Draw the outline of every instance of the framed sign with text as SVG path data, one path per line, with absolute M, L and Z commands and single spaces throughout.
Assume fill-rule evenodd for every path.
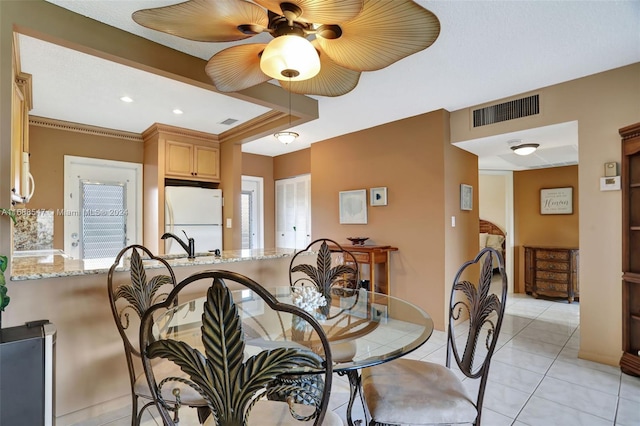
M 559 188 L 541 189 L 540 196 L 540 214 L 573 214 L 573 187 L 563 187 Z

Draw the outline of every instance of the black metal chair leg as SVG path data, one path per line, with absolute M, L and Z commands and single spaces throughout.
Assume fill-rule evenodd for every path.
M 358 370 L 348 370 L 350 371 L 338 373 L 341 375 L 346 375 L 349 381 L 350 386 L 350 390 L 349 401 L 347 407 L 346 415 L 347 419 L 347 423 L 349 426 L 353 426 L 361 424 L 360 420 L 354 422 L 352 417 L 352 413 L 353 405 L 357 394 L 359 391 L 362 399 L 361 383 L 360 376 Z M 365 423 L 366 421 L 366 412 L 365 414 Z M 363 402 L 363 409 L 364 407 L 364 400 Z

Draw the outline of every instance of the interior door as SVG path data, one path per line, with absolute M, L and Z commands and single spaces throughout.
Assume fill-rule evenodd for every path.
M 276 247 L 301 249 L 306 247 L 311 242 L 311 199 L 310 192 L 311 180 L 310 175 L 304 175 L 293 178 L 284 179 L 276 181 Z
M 263 183 L 263 177 L 246 176 L 242 176 L 241 209 L 241 219 L 242 249 L 264 248 L 264 236 L 263 232 L 264 224 Z
M 64 210 L 60 213 L 64 214 L 64 250 L 69 256 L 79 259 L 90 259 L 113 258 L 124 245 L 142 242 L 142 164 L 69 156 L 65 156 L 64 177 Z

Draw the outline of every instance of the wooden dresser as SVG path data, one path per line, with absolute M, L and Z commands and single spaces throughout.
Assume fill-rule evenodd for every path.
M 536 246 L 525 246 L 525 291 L 535 297 L 542 296 L 567 298 L 568 302 L 572 303 L 574 299 L 579 297 L 579 282 L 578 278 L 579 252 L 577 248 L 542 247 Z

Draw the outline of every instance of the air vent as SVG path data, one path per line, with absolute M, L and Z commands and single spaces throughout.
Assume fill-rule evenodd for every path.
M 528 97 L 517 99 L 499 104 L 494 105 L 475 110 L 473 110 L 473 128 L 501 122 L 529 116 L 539 114 L 540 110 L 539 95 L 536 94 Z
M 231 125 L 237 122 L 238 121 L 237 119 L 229 118 L 221 122 L 220 124 L 227 125 Z

